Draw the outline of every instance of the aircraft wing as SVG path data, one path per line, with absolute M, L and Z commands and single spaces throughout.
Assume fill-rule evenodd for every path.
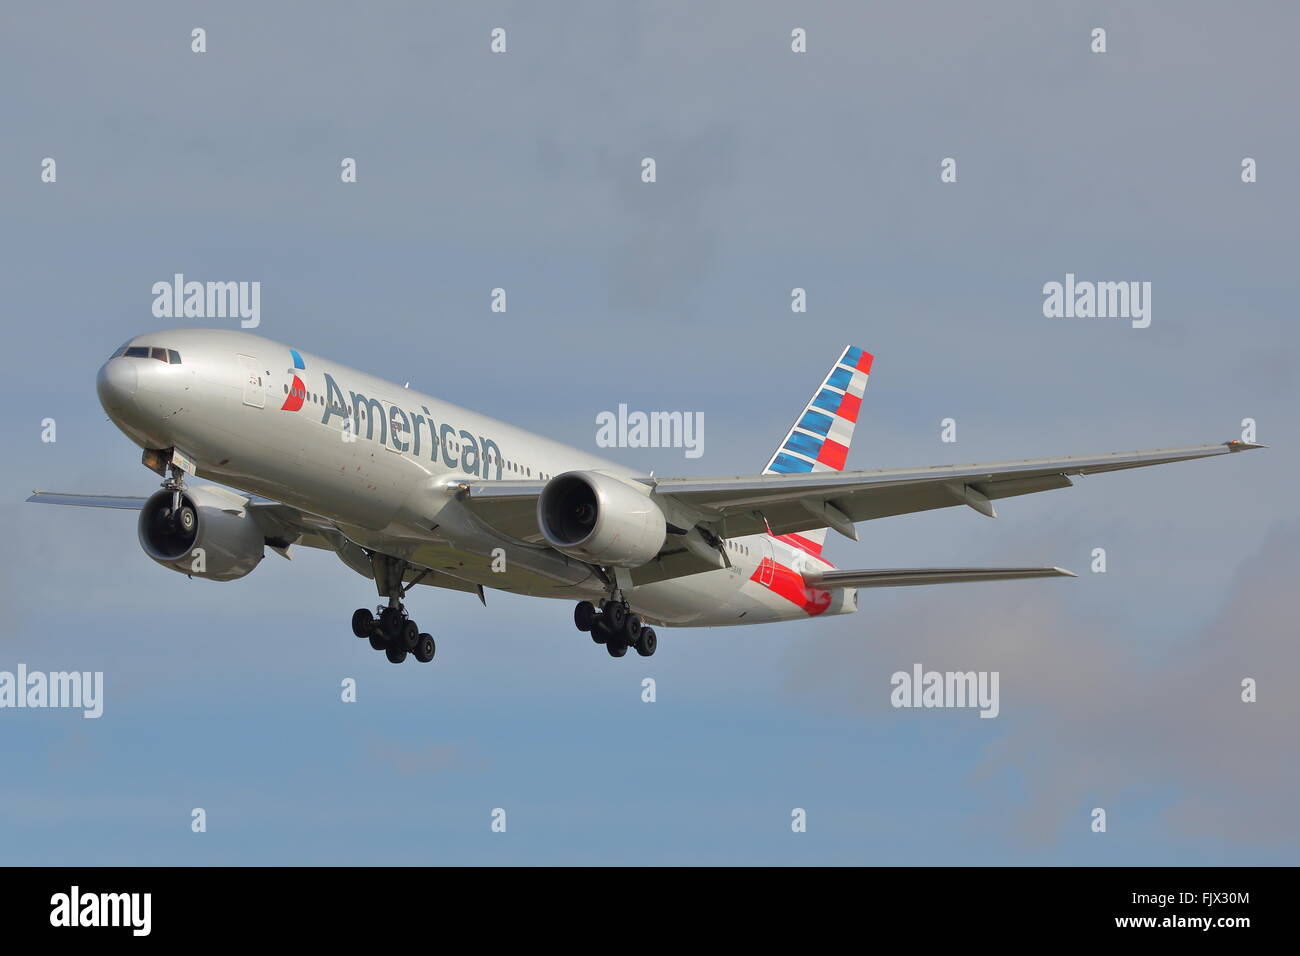
M 693 478 L 644 478 L 656 497 L 672 499 L 722 538 L 770 531 L 775 535 L 828 527 L 856 540 L 855 522 L 964 504 L 989 517 L 996 517 L 993 500 L 1072 486 L 1071 476 L 1090 475 L 1210 457 L 1265 447 L 1261 444 L 1233 441 L 1185 447 L 992 463 L 872 470 Z M 542 540 L 536 525 L 536 500 L 546 485 L 541 481 L 470 481 L 458 485 L 470 506 L 484 521 L 515 537 L 535 541 Z
M 996 517 L 992 500 L 1071 486 L 1070 476 L 1089 475 L 1223 455 L 1266 446 L 1238 441 L 1186 447 L 981 464 L 874 470 L 707 478 L 652 479 L 656 496 L 669 496 L 699 512 L 724 537 L 772 531 L 776 535 L 828 526 L 856 540 L 855 522 L 964 504 L 983 514 Z
M 645 584 L 726 566 L 725 551 L 718 558 L 690 538 L 699 536 L 692 524 L 723 538 L 768 532 L 778 535 L 828 527 L 856 540 L 855 522 L 964 504 L 987 516 L 996 517 L 993 500 L 1072 486 L 1071 476 L 1089 475 L 1216 456 L 1264 447 L 1255 443 L 1231 441 L 1187 447 L 992 463 L 858 471 L 828 471 L 705 478 L 642 478 L 669 516 L 670 533 L 657 559 L 631 571 L 634 584 Z M 536 519 L 536 502 L 546 482 L 534 481 L 468 481 L 457 484 L 461 498 L 487 524 L 519 540 L 542 542 Z M 1067 575 L 1059 569 L 1019 569 L 928 569 L 854 572 L 856 580 L 840 579 L 840 586 L 864 587 Z M 833 587 L 829 578 L 818 586 Z
M 41 491 L 37 490 L 25 501 L 29 502 L 131 510 L 141 510 L 147 501 L 147 497 L 104 495 L 70 494 Z
M 338 533 L 330 522 L 274 501 L 252 496 L 245 505 L 265 534 L 269 545 L 286 550 L 290 543 L 335 550 L 329 540 L 330 532 Z M 98 495 L 54 492 L 36 490 L 27 498 L 26 502 L 139 511 L 150 499 L 140 496 Z
M 289 559 L 291 546 L 311 547 L 335 552 L 343 563 L 365 577 L 374 579 L 368 554 L 362 547 L 348 538 L 329 520 L 269 499 L 251 496 L 245 506 L 264 534 L 266 545 Z M 38 490 L 28 497 L 27 502 L 139 511 L 148 502 L 148 497 L 59 493 Z M 482 591 L 478 586 L 440 571 L 408 569 L 403 580 L 409 583 L 418 579 L 420 584 L 473 593 L 483 598 Z
M 1034 568 L 947 568 L 852 570 L 804 571 L 802 577 L 807 586 L 826 590 L 851 587 L 858 588 L 909 586 L 936 584 L 992 581 L 1052 577 L 1078 577 L 1073 572 L 1057 567 Z

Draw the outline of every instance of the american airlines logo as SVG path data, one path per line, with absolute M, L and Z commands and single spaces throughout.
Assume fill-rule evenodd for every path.
M 439 455 L 446 466 L 469 475 L 498 480 L 502 478 L 504 462 L 499 445 L 489 437 L 477 435 L 448 423 L 437 423 L 428 407 L 421 405 L 419 411 L 407 410 L 394 403 L 353 391 L 344 392 L 331 374 L 323 373 L 325 391 L 321 424 L 329 425 L 334 417 L 340 418 L 345 439 L 354 440 L 363 436 L 397 452 L 416 456 L 427 455 L 430 461 L 439 461 Z M 297 372 L 305 370 L 305 363 L 297 350 L 290 350 L 293 359 L 292 380 L 282 411 L 301 411 L 309 391 Z
M 290 349 L 293 365 L 289 371 L 292 375 L 292 381 L 285 402 L 280 409 L 290 411 L 301 411 L 306 397 L 306 386 L 296 373 L 301 370 L 305 372 L 305 363 L 297 349 Z

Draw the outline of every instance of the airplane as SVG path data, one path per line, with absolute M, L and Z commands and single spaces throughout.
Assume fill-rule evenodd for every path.
M 856 612 L 860 588 L 1076 576 L 1060 567 L 839 570 L 822 555 L 828 529 L 857 541 L 857 522 L 960 505 L 994 518 L 996 500 L 1071 486 L 1073 477 L 1235 453 L 1266 446 L 1239 440 L 1187 447 L 993 463 L 844 471 L 874 355 L 853 345 L 842 350 L 759 474 L 709 477 L 655 477 L 267 338 L 236 330 L 175 329 L 136 336 L 118 348 L 97 372 L 97 395 L 110 420 L 142 450 L 142 462 L 165 480 L 149 497 L 34 492 L 30 502 L 135 510 L 140 547 L 154 562 L 191 577 L 230 582 L 251 573 L 269 548 L 289 559 L 296 545 L 334 551 L 346 566 L 372 580 L 383 603 L 354 611 L 351 631 L 395 663 L 433 660 L 437 644 L 410 617 L 403 599 L 417 583 L 485 597 L 485 589 L 576 601 L 574 624 L 615 657 L 655 654 L 658 627 L 719 627 L 828 617 Z M 186 485 L 187 475 L 215 483 Z

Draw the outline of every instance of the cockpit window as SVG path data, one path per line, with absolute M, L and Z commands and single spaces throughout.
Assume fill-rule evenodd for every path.
M 182 364 L 181 356 L 177 350 L 158 347 L 132 346 L 123 345 L 112 354 L 111 358 L 123 357 L 150 358 L 172 365 L 178 365 Z

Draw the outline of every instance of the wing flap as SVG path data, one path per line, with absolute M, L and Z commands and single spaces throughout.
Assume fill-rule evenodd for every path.
M 459 489 L 467 500 L 494 499 L 535 500 L 544 490 L 546 482 L 534 480 L 512 480 L 502 480 L 466 481 L 459 484 Z

